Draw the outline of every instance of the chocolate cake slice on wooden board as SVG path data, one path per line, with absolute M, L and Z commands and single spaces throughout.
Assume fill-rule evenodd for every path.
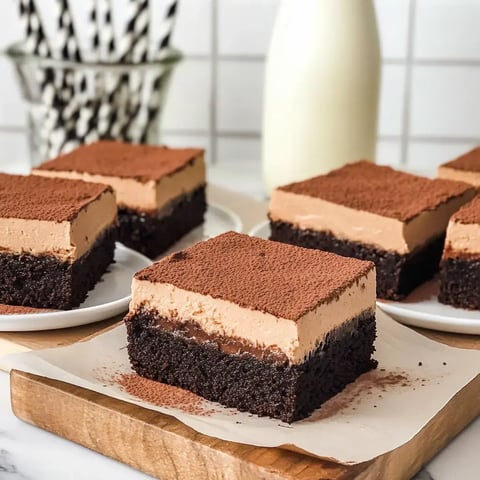
M 69 309 L 79 305 L 99 280 L 113 260 L 116 236 L 117 214 L 114 194 L 112 188 L 105 185 L 72 180 L 0 174 L 0 303 L 50 309 Z
M 450 216 L 474 196 L 475 190 L 469 184 L 440 179 L 429 179 L 397 171 L 389 167 L 378 166 L 362 160 L 333 171 L 328 174 L 278 188 L 272 194 L 269 210 L 272 240 L 331 252 L 374 262 L 377 269 L 377 294 L 379 298 L 397 300 L 403 298 L 419 285 L 430 278 L 437 272 L 443 248 L 445 232 Z
M 204 151 L 200 149 L 177 149 L 160 146 L 151 146 L 108 141 L 103 141 L 80 147 L 72 152 L 45 163 L 31 172 L 36 175 L 79 179 L 107 184 L 113 187 L 116 193 L 119 219 L 119 238 L 122 243 L 152 258 L 157 257 L 187 233 L 203 223 L 206 209 L 206 197 L 205 193 L 206 179 L 204 157 Z
M 286 245 L 230 232 L 171 255 L 136 274 L 132 286 L 132 300 L 129 313 L 125 319 L 128 335 L 128 350 L 132 366 L 139 375 L 190 390 L 206 398 L 240 410 L 291 422 L 305 417 L 363 373 L 375 367 L 376 363 L 372 358 L 376 333 L 375 320 L 375 269 L 373 264 L 324 252 Z
M 454 214 L 451 218 L 448 226 L 444 252 L 441 263 L 439 300 L 443 303 L 462 308 L 480 310 L 480 197 L 478 196 Z

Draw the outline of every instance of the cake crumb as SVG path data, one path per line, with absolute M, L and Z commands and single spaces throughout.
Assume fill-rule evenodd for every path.
M 187 258 L 187 254 L 185 251 L 181 250 L 172 254 L 170 258 L 170 261 L 181 261 L 186 259 Z

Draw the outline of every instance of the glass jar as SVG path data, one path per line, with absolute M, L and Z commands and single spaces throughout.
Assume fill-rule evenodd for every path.
M 161 60 L 138 64 L 80 63 L 48 59 L 24 53 L 18 44 L 7 48 L 6 54 L 13 62 L 27 107 L 28 121 L 28 135 L 32 166 L 70 151 L 82 144 L 107 139 L 119 140 L 135 143 L 160 144 L 160 119 L 173 70 L 182 57 L 179 51 L 173 49 L 167 52 Z

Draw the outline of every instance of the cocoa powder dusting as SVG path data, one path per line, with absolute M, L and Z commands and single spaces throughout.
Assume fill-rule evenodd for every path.
M 81 180 L 74 180 L 58 178 L 50 178 L 32 175 L 26 176 L 0 174 L 0 218 L 14 218 L 30 220 L 39 220 L 57 222 L 70 221 L 77 216 L 81 210 L 107 192 L 113 195 L 112 187 L 96 183 L 88 183 Z
M 480 196 L 477 195 L 475 198 L 461 208 L 452 216 L 450 221 L 454 223 L 467 224 L 476 224 L 480 223 Z
M 374 263 L 312 249 L 308 249 L 252 237 L 234 232 L 228 232 L 166 257 L 135 274 L 137 280 L 160 284 L 166 283 L 185 290 L 232 302 L 241 307 L 260 311 L 291 320 L 296 321 L 322 303 L 327 303 L 339 297 L 346 289 L 365 278 L 374 268 Z
M 188 391 L 156 381 L 145 378 L 133 373 L 117 374 L 114 379 L 115 383 L 121 386 L 124 391 L 142 400 L 157 406 L 162 407 L 179 409 L 189 414 L 204 416 L 208 416 L 215 413 L 215 409 L 206 407 L 204 399 Z
M 340 393 L 328 401 L 319 409 L 312 414 L 306 421 L 316 421 L 325 419 L 333 416 L 337 414 L 347 413 L 350 409 L 354 411 L 364 398 L 369 395 L 380 399 L 384 398 L 381 394 L 392 388 L 403 388 L 412 386 L 413 382 L 405 372 L 386 372 L 384 369 L 364 373 L 355 382 L 350 384 Z M 378 408 L 378 403 L 373 408 Z
M 204 153 L 203 149 L 191 148 L 170 148 L 163 146 L 132 144 L 114 141 L 101 141 L 81 146 L 74 150 L 57 158 L 44 163 L 36 169 L 41 170 L 76 172 L 112 177 L 135 179 L 143 183 L 160 180 L 165 176 L 173 174 L 187 166 Z
M 473 188 L 465 183 L 442 179 L 431 179 L 398 171 L 386 166 L 381 166 L 365 161 L 360 161 L 340 168 L 323 175 L 281 187 L 281 191 L 317 198 L 353 209 L 372 213 L 406 222 L 414 218 L 423 212 L 434 210 L 440 205 L 455 197 L 463 195 L 470 190 L 473 197 Z M 412 192 L 420 193 L 412 196 Z

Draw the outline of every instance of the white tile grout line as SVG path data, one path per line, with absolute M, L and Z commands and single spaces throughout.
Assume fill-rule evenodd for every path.
M 405 75 L 405 82 L 402 125 L 401 152 L 400 163 L 404 165 L 407 164 L 408 147 L 410 132 L 410 114 L 412 95 L 412 81 L 413 65 L 412 63 L 414 56 L 415 26 L 416 8 L 416 0 L 409 0 L 408 13 L 409 19 L 407 37 L 407 51 Z
M 211 5 L 211 36 L 210 77 L 210 104 L 209 135 L 210 163 L 214 165 L 217 163 L 217 120 L 218 68 L 218 0 L 212 0 Z
M 457 67 L 480 67 L 480 59 L 470 59 L 438 58 L 412 58 L 409 62 L 407 58 L 398 58 L 389 57 L 381 59 L 384 65 L 399 65 L 401 66 L 410 63 L 415 66 Z M 237 54 L 216 54 L 217 61 L 232 62 L 245 62 L 260 63 L 264 62 L 266 57 L 263 55 Z M 196 61 L 210 61 L 211 56 L 207 54 L 187 54 L 183 57 L 187 60 Z
M 412 135 L 408 138 L 410 143 L 428 143 L 437 145 L 457 143 L 465 143 L 480 144 L 480 137 L 460 137 L 440 136 Z M 261 132 L 257 131 L 246 131 L 216 130 L 216 138 L 229 139 L 252 140 L 261 140 Z M 206 130 L 186 129 L 182 130 L 172 129 L 165 129 L 162 133 L 168 136 L 191 137 L 210 137 L 210 129 Z M 26 128 L 17 126 L 0 125 L 0 134 L 26 134 Z M 400 143 L 402 139 L 402 135 L 379 135 L 376 140 L 394 143 Z

